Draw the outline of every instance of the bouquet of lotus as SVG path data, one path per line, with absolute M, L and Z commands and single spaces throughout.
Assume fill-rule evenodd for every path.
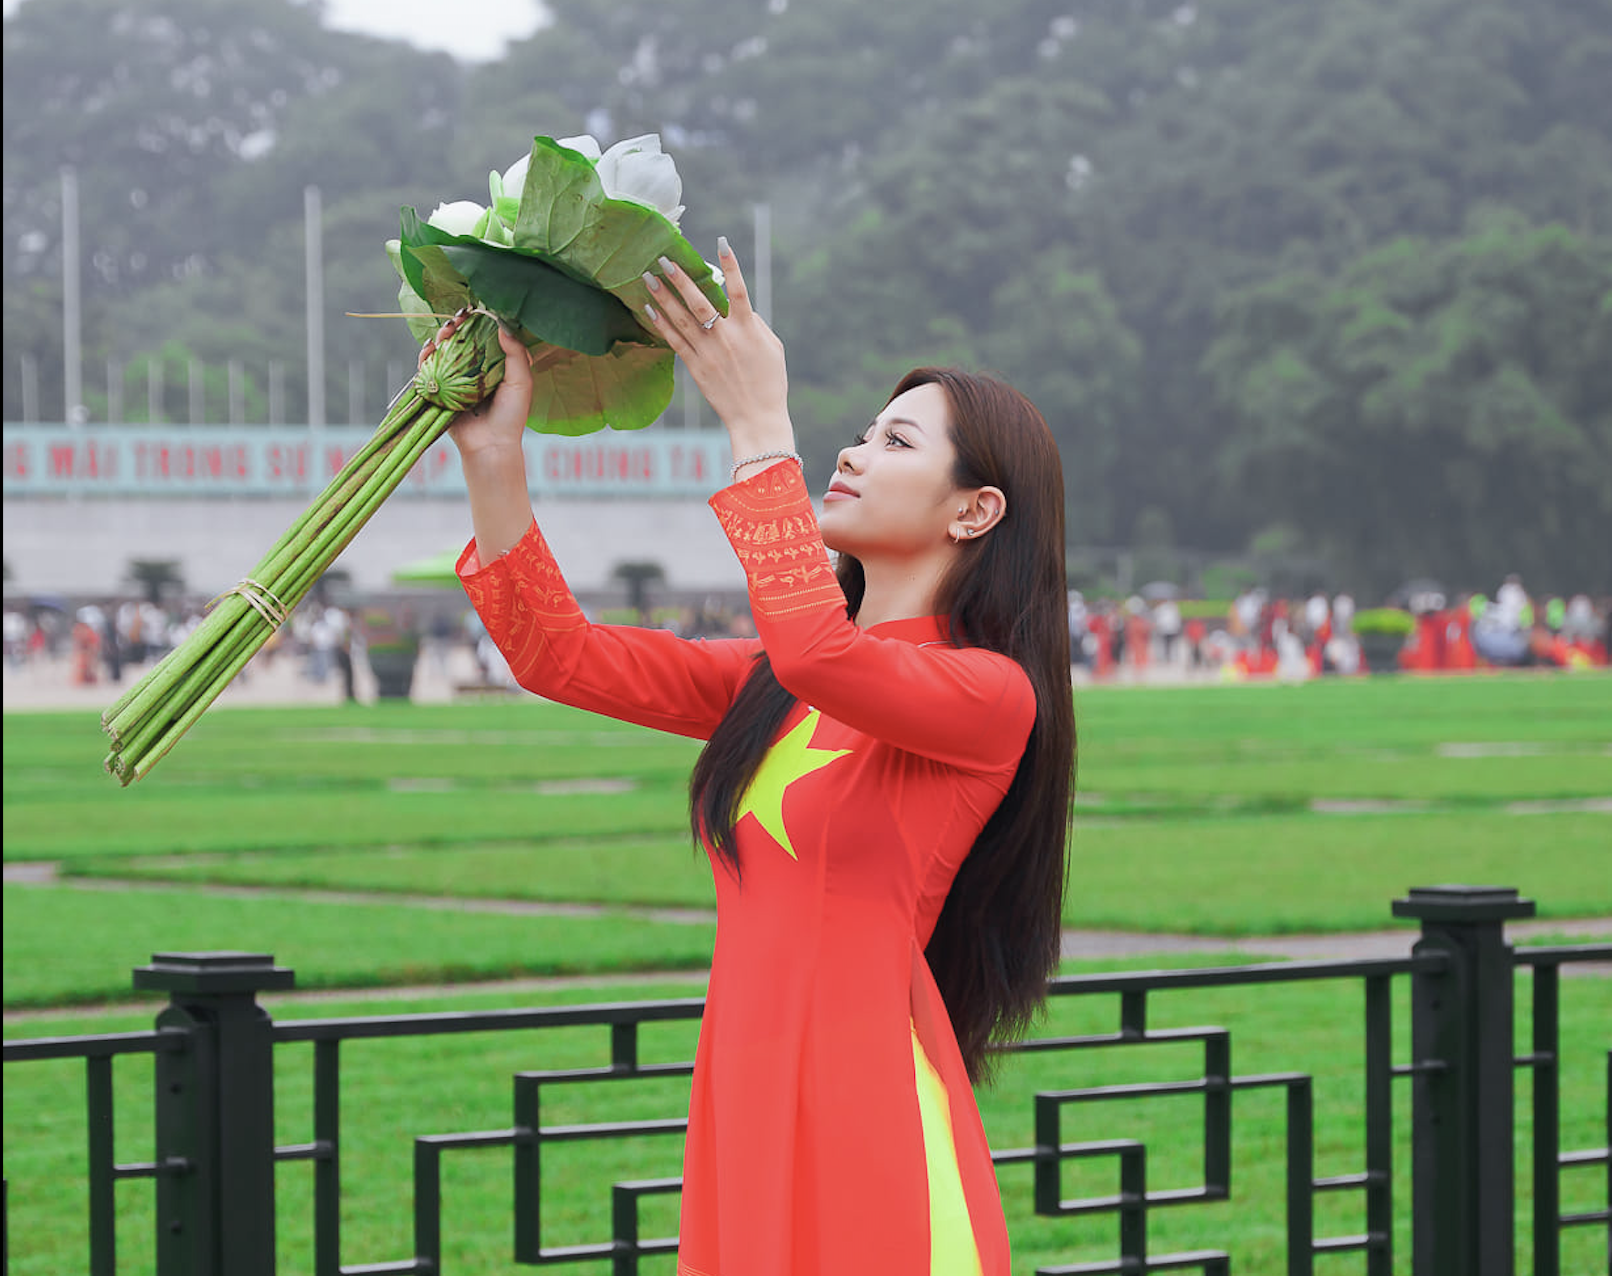
M 411 207 L 402 210 L 401 236 L 386 247 L 401 280 L 399 310 L 417 341 L 426 343 L 449 316 L 462 317 L 453 334 L 425 356 L 414 379 L 397 395 L 375 433 L 251 571 L 213 603 L 201 625 L 102 715 L 111 742 L 105 768 L 125 785 L 144 776 L 180 739 L 253 657 L 453 420 L 492 392 L 504 374 L 498 327 L 517 333 L 531 351 L 534 392 L 530 427 L 540 432 L 577 435 L 601 429 L 639 429 L 658 418 L 672 399 L 674 356 L 643 316 L 649 293 L 642 277 L 666 258 L 685 270 L 722 314 L 728 309 L 718 276 L 677 229 L 681 181 L 655 136 L 627 140 L 603 152 L 592 138 L 536 138 L 530 153 L 505 172 L 490 174 L 491 203 L 447 202 L 422 221 Z

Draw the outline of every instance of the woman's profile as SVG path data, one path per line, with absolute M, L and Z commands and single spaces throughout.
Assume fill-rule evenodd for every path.
M 458 568 L 468 594 L 521 685 L 550 699 L 707 741 L 690 780 L 691 823 L 716 876 L 718 931 L 695 1066 L 684 1167 L 678 1276 L 1008 1276 L 1010 1252 L 998 1189 L 971 1084 L 987 1076 L 991 1043 L 1013 1037 L 1039 1009 L 1058 954 L 1074 751 L 1060 462 L 1048 426 L 1027 399 L 999 381 L 948 369 L 918 369 L 904 378 L 863 435 L 842 451 L 817 514 L 795 450 L 782 343 L 752 310 L 737 262 L 724 241 L 720 252 L 732 303 L 726 319 L 671 265 L 651 280 L 650 320 L 675 349 L 730 432 L 733 482 L 710 501 L 745 573 L 757 638 L 691 642 L 664 631 L 594 625 L 586 621 L 534 523 L 520 445 L 532 389 L 523 346 L 506 333 L 507 374 L 487 409 L 455 422 L 476 533 Z

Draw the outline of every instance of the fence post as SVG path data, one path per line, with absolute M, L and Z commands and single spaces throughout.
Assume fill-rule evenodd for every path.
M 1513 960 L 1502 930 L 1506 919 L 1532 916 L 1535 905 L 1510 888 L 1453 885 L 1411 889 L 1408 898 L 1393 901 L 1393 915 L 1419 919 L 1423 927 L 1414 954 L 1444 956 L 1448 965 L 1436 973 L 1415 973 L 1412 980 L 1413 1166 L 1413 1271 L 1416 1276 L 1514 1276 Z
M 165 1276 L 273 1276 L 275 1266 L 273 1044 L 271 1019 L 255 1000 L 257 992 L 291 986 L 294 972 L 274 965 L 272 955 L 235 952 L 154 953 L 151 964 L 134 970 L 134 987 L 167 991 L 171 998 L 156 1020 L 158 1030 L 184 1032 L 189 1045 L 182 1051 L 159 1053 L 156 1059 L 155 1127 L 157 1161 L 178 1171 L 159 1175 L 157 1183 L 157 1268 Z

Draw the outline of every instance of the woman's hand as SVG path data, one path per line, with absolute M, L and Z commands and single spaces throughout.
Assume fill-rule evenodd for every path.
M 793 430 L 787 408 L 787 373 L 783 344 L 752 307 L 738 262 L 725 238 L 719 241 L 719 261 L 730 303 L 730 312 L 724 319 L 687 274 L 668 259 L 660 259 L 664 277 L 646 273 L 644 280 L 653 295 L 648 317 L 685 364 L 702 393 L 727 427 L 735 459 L 761 452 L 793 449 Z
M 524 433 L 532 396 L 531 357 L 523 341 L 500 325 L 498 338 L 505 355 L 504 376 L 489 399 L 458 415 L 448 431 L 460 454 L 480 562 L 488 565 L 518 542 L 533 522 L 523 451 Z M 421 352 L 421 363 L 437 344 L 453 334 L 462 316 L 448 320 Z
M 465 460 L 474 455 L 493 455 L 520 451 L 530 410 L 533 383 L 530 369 L 531 353 L 519 338 L 500 324 L 498 340 L 506 358 L 503 378 L 490 397 L 469 411 L 459 414 L 449 430 L 449 434 Z M 421 364 L 439 343 L 446 341 L 456 330 L 462 316 L 457 315 L 446 322 L 420 352 L 419 360 Z

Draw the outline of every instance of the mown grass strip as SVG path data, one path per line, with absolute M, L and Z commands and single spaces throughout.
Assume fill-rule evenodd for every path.
M 78 856 L 456 844 L 617 834 L 677 835 L 685 825 L 686 779 L 698 742 L 646 732 L 555 705 L 521 704 L 218 711 L 198 725 L 191 747 L 151 782 L 120 793 L 98 771 L 99 742 L 89 715 L 7 715 L 4 854 L 8 860 Z M 1094 689 L 1080 693 L 1082 764 L 1077 808 L 1083 816 L 1198 822 L 1253 814 L 1303 815 L 1317 807 L 1375 803 L 1422 804 L 1484 821 L 1521 803 L 1606 801 L 1612 794 L 1612 678 L 1392 680 L 1389 699 L 1380 680 L 1289 688 Z M 629 786 L 625 793 L 555 791 L 568 782 Z
M 1612 817 L 1593 813 L 1559 812 L 1530 816 L 1449 814 L 1238 817 L 1199 822 L 1077 819 L 1064 921 L 1072 927 L 1234 936 L 1381 929 L 1395 925 L 1387 904 L 1413 886 L 1453 881 L 1482 881 L 1517 886 L 1547 918 L 1612 915 Z M 661 907 L 714 907 L 710 869 L 681 832 L 660 838 L 615 838 L 364 851 L 278 852 L 215 856 L 181 855 L 152 860 L 94 856 L 69 863 L 70 873 L 179 882 L 312 888 Z
M 516 916 L 380 902 L 330 902 L 278 897 L 238 897 L 181 890 L 96 890 L 68 885 L 5 885 L 4 995 L 6 1008 L 84 1003 L 128 996 L 131 969 L 157 951 L 245 950 L 272 953 L 281 964 L 294 968 L 301 988 L 326 988 L 462 982 L 515 976 L 702 968 L 709 965 L 715 926 L 607 916 Z

